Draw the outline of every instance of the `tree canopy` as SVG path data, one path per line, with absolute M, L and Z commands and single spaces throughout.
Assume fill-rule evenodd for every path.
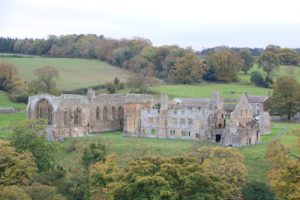
M 288 76 L 286 77 L 282 77 L 277 80 L 273 85 L 273 91 L 269 101 L 269 106 L 271 114 L 275 115 L 286 116 L 287 116 L 288 120 L 290 120 L 296 113 L 300 111 L 300 86 L 298 82 L 292 77 Z

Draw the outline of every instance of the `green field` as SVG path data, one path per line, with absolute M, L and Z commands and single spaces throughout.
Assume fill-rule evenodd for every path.
M 26 81 L 31 81 L 34 77 L 34 70 L 41 67 L 46 66 L 52 66 L 59 70 L 60 77 L 57 82 L 58 88 L 68 90 L 74 89 L 102 84 L 111 81 L 117 76 L 121 81 L 126 81 L 129 75 L 130 75 L 128 71 L 112 66 L 104 62 L 98 60 L 94 60 L 71 58 L 54 58 L 36 57 L 38 56 L 30 57 L 21 57 L 23 58 L 8 57 L 2 56 L 4 57 L 0 57 L 0 62 L 6 62 L 14 64 L 18 68 L 21 78 Z
M 230 84 L 226 84 L 206 83 L 202 83 L 204 84 L 192 85 L 164 85 L 153 87 L 152 90 L 158 93 L 165 94 L 169 95 L 170 98 L 179 97 L 199 97 L 197 98 L 206 97 L 211 97 L 213 93 L 213 92 L 218 91 L 221 93 L 222 97 L 227 98 L 239 98 L 242 93 L 247 92 L 252 95 L 268 95 L 270 89 L 256 87 L 251 85 L 241 85 L 232 83 Z
M 300 67 L 292 66 L 286 66 L 280 65 L 278 71 L 276 71 L 274 75 L 275 79 L 279 77 L 284 76 L 291 75 L 292 70 L 293 71 L 292 75 L 300 82 Z M 250 76 L 253 71 L 258 71 L 265 75 L 266 77 L 266 72 L 264 72 L 262 68 L 259 68 L 257 64 L 254 64 L 254 65 L 249 71 L 247 75 L 244 74 L 244 72 L 240 72 L 240 74 L 239 79 L 242 84 L 251 84 L 250 80 Z

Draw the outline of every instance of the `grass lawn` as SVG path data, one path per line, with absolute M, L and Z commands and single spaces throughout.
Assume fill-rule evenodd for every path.
M 239 98 L 242 93 L 247 92 L 252 95 L 268 95 L 270 89 L 256 87 L 252 85 L 244 85 L 231 83 L 227 84 L 205 83 L 201 84 L 195 85 L 162 85 L 150 88 L 154 91 L 158 93 L 165 94 L 169 95 L 169 98 L 180 97 L 199 97 L 197 98 L 206 97 L 211 97 L 213 93 L 213 92 L 218 91 L 221 93 L 222 97 L 227 98 Z
M 14 64 L 18 68 L 21 78 L 26 81 L 31 81 L 34 77 L 34 70 L 41 67 L 46 65 L 55 67 L 59 72 L 60 78 L 57 82 L 58 87 L 62 89 L 68 90 L 97 85 L 105 83 L 111 81 L 117 76 L 122 82 L 126 81 L 130 73 L 127 71 L 110 65 L 104 62 L 97 60 L 86 59 L 68 58 L 48 58 L 35 56 L 33 57 L 4 57 L 0 57 L 0 62 L 6 62 Z
M 0 91 L 0 107 L 12 107 L 16 109 L 23 110 L 26 108 L 26 105 L 21 103 L 15 103 L 10 101 L 8 97 L 7 93 Z
M 277 71 L 276 71 L 274 75 L 275 79 L 279 77 L 289 75 L 292 70 L 293 72 L 293 74 L 296 79 L 300 82 L 300 67 L 294 66 L 285 66 L 281 65 Z M 241 83 L 246 84 L 251 84 L 250 79 L 251 73 L 254 71 L 258 71 L 265 75 L 266 77 L 266 72 L 263 71 L 263 69 L 258 67 L 257 63 L 254 64 L 254 65 L 249 71 L 247 75 L 244 74 L 244 72 L 240 72 L 240 74 L 239 79 Z

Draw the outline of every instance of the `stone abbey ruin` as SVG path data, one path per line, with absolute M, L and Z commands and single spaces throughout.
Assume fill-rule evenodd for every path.
M 60 140 L 66 137 L 73 137 L 84 136 L 91 133 L 98 133 L 102 132 L 122 130 L 125 136 L 161 138 L 186 139 L 190 139 L 208 141 L 227 146 L 232 146 L 236 147 L 260 143 L 260 135 L 270 133 L 270 118 L 268 113 L 264 109 L 264 103 L 267 97 L 255 96 L 244 94 L 234 103 L 229 103 L 225 104 L 219 92 L 215 92 L 210 99 L 206 98 L 176 98 L 170 101 L 166 95 L 162 95 L 160 100 L 156 100 L 152 95 L 138 94 L 103 94 L 95 95 L 94 90 L 89 90 L 87 96 L 80 95 L 64 94 L 60 96 L 55 96 L 47 94 L 41 94 L 29 97 L 27 109 L 28 118 L 44 118 L 48 120 L 47 137 L 50 140 Z

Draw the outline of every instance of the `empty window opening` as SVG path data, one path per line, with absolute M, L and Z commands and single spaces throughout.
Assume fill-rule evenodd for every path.
M 218 144 L 221 140 L 221 134 L 216 134 L 216 141 Z
M 96 120 L 100 120 L 100 108 L 98 106 L 96 109 Z
M 74 125 L 78 126 L 81 125 L 81 110 L 78 106 L 74 112 Z
M 48 125 L 51 125 L 52 123 L 52 107 L 50 103 L 45 99 L 43 99 L 37 103 L 36 110 L 36 117 L 39 118 L 47 119 L 48 121 Z

